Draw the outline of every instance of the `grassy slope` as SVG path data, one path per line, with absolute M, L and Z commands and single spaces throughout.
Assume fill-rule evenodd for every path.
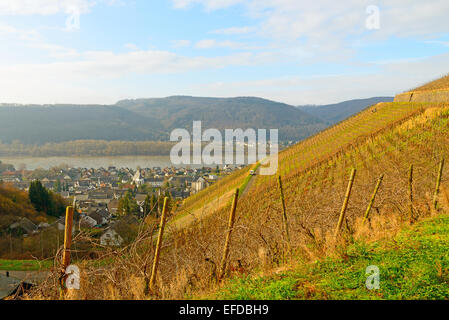
M 310 264 L 301 266 L 295 270 L 264 278 L 238 278 L 230 281 L 215 297 L 221 299 L 449 299 L 449 216 L 445 215 L 434 218 L 427 219 L 412 227 L 406 227 L 392 239 L 386 239 L 372 243 L 357 242 L 349 247 L 343 257 L 326 259 Z M 366 290 L 365 282 L 367 278 L 365 271 L 369 265 L 377 265 L 380 270 L 380 290 Z
M 53 266 L 53 261 L 48 261 L 50 260 L 45 261 L 31 260 L 8 260 L 0 259 L 0 270 L 11 271 L 38 271 L 47 270 L 51 267 Z
M 449 75 L 444 77 L 443 77 L 426 84 L 417 88 L 411 91 L 418 91 L 433 90 L 437 90 L 448 89 L 449 87 Z

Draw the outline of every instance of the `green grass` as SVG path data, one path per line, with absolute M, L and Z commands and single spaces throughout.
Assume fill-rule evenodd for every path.
M 215 298 L 222 299 L 359 299 L 365 300 L 378 299 L 396 300 L 403 299 L 409 300 L 422 299 L 430 300 L 449 299 L 449 216 L 441 216 L 436 218 L 425 220 L 412 227 L 408 227 L 392 239 L 380 241 L 370 244 L 359 242 L 351 245 L 341 259 L 326 259 L 312 264 L 299 266 L 296 270 L 265 278 L 254 278 L 246 277 L 230 280 L 225 287 L 218 292 Z M 380 288 L 376 290 L 367 290 L 365 283 L 367 279 L 366 268 L 371 265 L 379 266 L 380 274 Z
M 245 179 L 242 184 L 239 188 L 239 196 L 241 196 L 245 191 L 249 183 L 249 182 L 255 177 L 249 174 L 248 175 Z M 255 164 L 255 166 L 251 169 L 254 170 L 256 173 L 261 164 L 260 162 L 259 162 Z
M 53 261 L 49 261 L 27 260 L 8 260 L 0 259 L 0 270 L 11 271 L 37 271 L 46 270 L 53 266 Z

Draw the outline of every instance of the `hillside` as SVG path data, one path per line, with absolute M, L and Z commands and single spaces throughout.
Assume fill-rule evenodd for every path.
M 410 91 L 399 94 L 395 97 L 395 102 L 445 102 L 449 101 L 449 76 L 446 76 L 439 79 L 433 81 Z
M 2 104 L 0 108 L 0 140 L 6 144 L 16 140 L 24 144 L 41 144 L 49 142 L 62 142 L 74 140 L 126 140 L 130 141 L 151 140 L 157 140 L 162 138 L 159 124 L 156 120 L 144 118 L 127 110 L 112 106 L 94 106 L 62 105 L 39 106 L 35 105 L 23 106 L 8 105 Z
M 120 101 L 116 105 L 148 118 L 156 119 L 169 131 L 178 128 L 184 128 L 191 129 L 193 121 L 201 120 L 204 128 L 216 128 L 220 130 L 231 128 L 280 128 L 280 140 L 300 140 L 326 127 L 318 118 L 301 111 L 289 105 L 255 97 L 221 98 L 192 97 L 184 96 L 175 96 L 160 99 L 141 99 Z
M 279 173 L 282 178 L 289 238 L 283 230 L 282 205 L 276 176 L 257 176 L 239 200 L 229 257 L 227 279 L 240 278 L 244 275 L 255 276 L 281 272 L 293 266 L 304 266 L 320 259 L 351 259 L 377 264 L 376 253 L 362 260 L 361 254 L 366 254 L 366 250 L 355 251 L 351 248 L 364 241 L 373 242 L 394 234 L 407 225 L 447 211 L 449 203 L 446 166 L 443 172 L 441 192 L 437 209 L 433 208 L 433 197 L 440 159 L 449 156 L 449 103 L 379 103 L 340 123 L 281 152 L 279 156 Z M 171 216 L 159 266 L 157 296 L 151 298 L 180 299 L 196 297 L 219 288 L 216 284 L 217 268 L 221 260 L 230 206 L 229 198 L 212 208 L 207 205 L 235 188 L 247 185 L 248 167 L 190 198 Z M 145 292 L 145 261 L 151 261 L 155 249 L 140 238 L 139 242 L 131 247 L 128 255 L 116 257 L 104 275 L 91 266 L 83 268 L 88 279 L 77 294 L 83 297 L 126 299 L 141 299 L 149 296 Z M 336 240 L 333 236 L 347 187 L 349 174 L 352 168 L 358 168 L 340 236 Z M 183 229 L 172 228 L 170 223 L 178 217 L 203 209 L 214 213 L 198 216 Z M 384 178 L 369 218 L 363 228 L 361 223 L 375 186 L 381 174 Z M 348 279 L 351 288 L 363 288 L 365 283 L 358 277 Z M 409 172 L 410 164 L 415 167 L 412 181 L 413 199 L 410 203 Z M 47 298 L 57 294 L 57 290 L 49 287 Z M 439 270 L 447 269 L 446 261 L 441 260 Z M 102 290 L 108 283 L 113 287 L 108 291 Z M 244 283 L 238 286 L 242 289 L 251 287 Z M 336 273 L 345 271 L 339 268 Z M 143 250 L 136 250 L 141 245 Z
M 56 143 L 79 140 L 130 141 L 168 141 L 170 132 L 176 128 L 191 128 L 193 120 L 203 120 L 203 128 L 231 129 L 236 128 L 280 128 L 280 139 L 287 140 L 300 140 L 323 129 L 326 125 L 320 120 L 289 105 L 258 98 L 205 98 L 183 97 L 171 97 L 162 99 L 124 100 L 112 106 L 86 105 L 22 105 L 0 104 L 0 141 L 9 144 L 14 141 L 26 145 L 41 145 L 47 143 Z
M 349 257 L 343 255 L 329 259 L 320 260 L 310 264 L 300 265 L 273 275 L 253 278 L 249 277 L 240 277 L 232 280 L 216 294 L 210 298 L 229 300 L 280 299 L 345 300 L 349 299 L 362 300 L 445 300 L 449 295 L 449 275 L 448 271 L 449 259 L 447 253 L 449 249 L 449 216 L 443 215 L 426 219 L 413 226 L 406 226 L 396 235 L 373 242 L 358 241 L 347 249 Z M 363 285 L 367 279 L 366 268 L 370 265 L 375 265 L 379 267 L 380 275 L 380 285 L 378 290 L 367 290 Z
M 326 123 L 330 125 L 337 123 L 359 112 L 368 107 L 381 102 L 391 102 L 395 99 L 391 97 L 373 97 L 375 98 L 362 99 L 358 99 L 346 101 L 335 104 L 324 105 L 314 106 L 298 106 L 299 109 L 316 117 L 320 119 Z
M 447 75 L 443 77 L 435 80 L 417 88 L 411 91 L 419 91 L 434 90 L 449 89 L 449 75 Z
M 168 154 L 171 145 L 152 145 L 149 141 L 167 141 L 172 130 L 176 128 L 184 128 L 191 129 L 193 121 L 201 120 L 204 128 L 280 128 L 279 137 L 281 141 L 301 140 L 379 101 L 388 101 L 390 98 L 377 98 L 348 101 L 333 105 L 296 108 L 290 105 L 253 97 L 229 98 L 209 98 L 176 96 L 167 98 L 151 99 L 123 100 L 112 106 L 90 105 L 26 105 L 0 104 L 0 152 L 4 155 L 51 155 L 55 156 L 88 155 L 100 155 L 147 154 Z M 132 142 L 128 147 L 124 146 L 126 141 Z M 65 145 L 66 141 L 72 141 L 71 145 Z M 145 145 L 135 143 L 146 141 Z
M 28 193 L 12 188 L 5 184 L 0 183 L 0 236 L 4 232 L 7 227 L 18 219 L 18 218 L 25 217 L 35 222 L 45 221 L 45 215 L 37 213 L 30 201 L 28 197 Z M 2 250 L 0 247 L 0 254 Z

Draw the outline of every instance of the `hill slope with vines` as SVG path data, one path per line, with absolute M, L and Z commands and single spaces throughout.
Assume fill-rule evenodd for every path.
M 405 225 L 414 224 L 419 220 L 449 211 L 449 186 L 447 165 L 442 172 L 441 194 L 435 209 L 433 196 L 441 159 L 449 157 L 449 103 L 395 103 L 378 104 L 284 151 L 279 154 L 279 174 L 282 180 L 289 238 L 283 229 L 283 208 L 277 176 L 258 176 L 244 196 L 239 200 L 227 264 L 226 283 L 228 279 L 277 273 L 294 265 L 310 263 L 326 257 L 338 256 L 348 260 L 351 246 L 361 240 L 372 242 L 398 232 Z M 221 285 L 217 284 L 218 268 L 222 257 L 230 207 L 229 203 L 185 229 L 171 228 L 169 222 L 167 235 L 163 240 L 156 291 L 150 293 L 145 290 L 154 253 L 152 231 L 143 227 L 136 242 L 124 249 L 109 249 L 101 254 L 113 261 L 102 269 L 83 264 L 81 290 L 76 293 L 80 299 L 183 299 L 201 296 L 218 289 Z M 248 167 L 225 180 L 215 188 L 198 195 L 198 199 L 211 197 L 243 183 Z M 340 237 L 335 239 L 334 233 L 347 188 L 349 175 L 354 167 L 357 171 Z M 361 222 L 380 175 L 384 177 L 366 225 Z M 58 290 L 50 281 L 36 293 L 38 297 L 53 299 L 58 297 Z M 414 168 L 411 201 L 409 170 L 412 164 Z M 194 207 L 196 200 L 187 205 Z M 171 215 L 169 220 L 176 219 L 176 215 Z

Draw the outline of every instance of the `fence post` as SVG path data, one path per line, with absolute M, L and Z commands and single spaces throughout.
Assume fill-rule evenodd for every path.
M 156 279 L 158 265 L 159 261 L 163 235 L 166 222 L 166 216 L 168 208 L 168 197 L 164 198 L 162 214 L 160 224 L 159 234 L 158 235 L 154 258 L 152 270 L 149 286 L 149 291 L 153 292 Z
M 72 236 L 73 222 L 74 209 L 71 205 L 66 208 L 64 243 L 64 248 L 62 262 L 62 266 L 60 278 L 60 285 L 61 289 L 60 294 L 60 298 L 63 300 L 66 292 L 66 288 L 65 281 L 67 277 L 66 272 L 67 267 L 70 265 L 71 255 Z
M 382 174 L 379 178 L 378 180 L 375 188 L 371 199 L 369 203 L 368 207 L 365 213 L 364 218 L 362 222 L 362 226 L 365 223 L 368 218 L 371 211 L 372 207 L 374 203 L 379 189 L 384 177 L 384 174 Z
M 440 163 L 438 175 L 436 185 L 433 202 L 433 206 L 436 211 L 438 208 L 438 199 L 440 188 L 442 177 L 445 159 L 443 157 Z
M 228 257 L 232 231 L 234 226 L 235 219 L 235 215 L 237 207 L 239 193 L 239 189 L 237 188 L 234 195 L 233 203 L 231 209 L 228 225 L 228 227 L 225 244 L 223 252 L 222 260 L 220 266 L 219 274 L 218 279 L 220 281 L 224 278 L 226 271 L 226 262 Z
M 414 166 L 415 165 L 411 164 L 409 170 L 409 177 L 408 181 L 409 193 L 409 201 L 410 221 L 412 224 L 414 216 L 413 203 L 413 180 Z
M 288 249 L 290 252 L 290 245 L 291 247 L 290 240 L 290 239 L 288 227 L 288 222 L 286 210 L 285 199 L 283 190 L 282 179 L 280 175 L 278 177 L 278 183 L 280 191 L 280 197 L 282 205 L 283 213 L 282 217 L 285 236 L 287 241 Z
M 345 215 L 348 205 L 354 181 L 355 180 L 356 170 L 357 169 L 353 168 L 351 174 L 346 193 L 343 205 L 341 211 L 338 223 L 335 232 L 334 236 L 337 237 L 339 233 L 344 220 Z

